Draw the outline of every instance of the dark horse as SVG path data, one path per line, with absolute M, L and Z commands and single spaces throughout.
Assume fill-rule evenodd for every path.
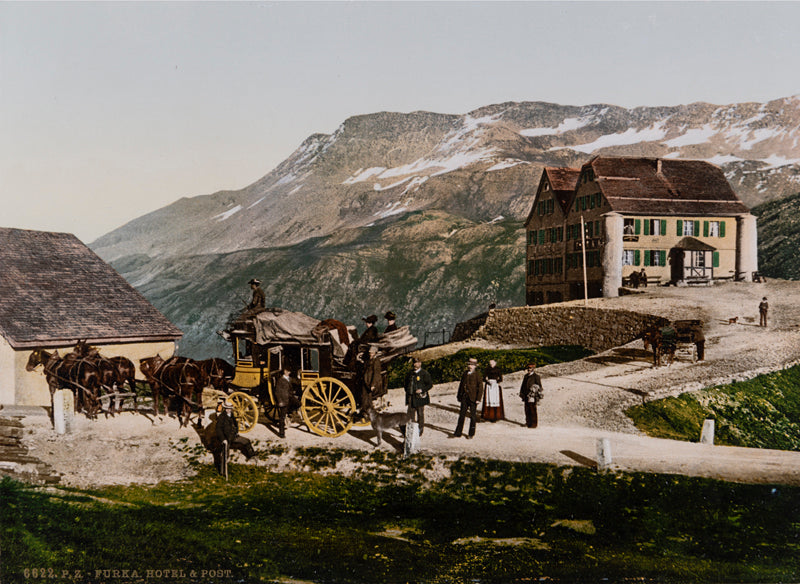
M 193 409 L 198 409 L 202 412 L 202 393 L 205 383 L 205 379 L 203 373 L 194 361 L 187 358 L 175 357 L 165 360 L 158 355 L 140 360 L 140 369 L 151 387 L 153 394 L 154 413 L 160 415 L 159 399 L 163 390 L 179 398 L 182 403 L 178 418 L 181 426 L 185 426 L 188 422 Z M 168 411 L 165 402 L 165 413 Z
M 32 352 L 26 365 L 26 371 L 33 371 L 40 363 L 44 368 L 44 373 L 50 390 L 52 407 L 54 392 L 60 388 L 71 389 L 76 396 L 75 403 L 76 410 L 84 410 L 88 418 L 96 418 L 100 405 L 99 395 L 100 391 L 100 376 L 97 368 L 92 362 L 73 353 L 61 358 L 57 350 L 52 353 L 40 348 Z
M 96 347 L 88 346 L 86 341 L 78 341 L 72 352 L 77 355 L 90 361 L 97 367 L 100 378 L 100 385 L 107 394 L 112 396 L 109 408 L 111 415 L 116 414 L 117 394 L 127 382 L 130 391 L 133 395 L 134 407 L 138 412 L 136 396 L 135 375 L 135 367 L 132 361 L 125 357 L 119 356 L 108 358 L 102 356 Z
M 229 392 L 229 385 L 235 375 L 235 367 L 223 359 L 219 358 L 211 358 L 205 360 L 197 361 L 196 363 L 203 373 L 205 379 L 206 385 L 209 385 L 215 389 L 227 393 Z
M 670 327 L 651 326 L 642 333 L 640 337 L 643 341 L 645 351 L 652 347 L 654 368 L 662 365 L 662 359 L 665 360 L 667 365 L 673 364 L 676 348 L 674 330 Z

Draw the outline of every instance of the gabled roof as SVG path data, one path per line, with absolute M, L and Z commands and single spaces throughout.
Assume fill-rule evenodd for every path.
M 82 338 L 91 343 L 110 342 L 174 341 L 182 337 L 182 332 L 152 305 L 109 265 L 71 234 L 0 228 L 0 333 L 13 348 L 28 348 L 44 345 L 71 344 Z
M 684 237 L 673 247 L 676 248 L 691 251 L 715 251 L 716 248 L 693 237 Z
M 709 215 L 728 216 L 749 213 L 748 209 L 735 194 L 720 168 L 704 161 L 629 157 L 596 157 L 583 165 L 582 170 L 591 167 L 601 191 L 613 210 L 620 213 L 670 215 Z
M 534 214 L 538 197 L 541 193 L 544 182 L 548 182 L 553 193 L 555 200 L 559 203 L 562 213 L 566 214 L 577 186 L 581 170 L 577 168 L 563 167 L 544 167 L 537 192 L 525 223 L 526 226 Z

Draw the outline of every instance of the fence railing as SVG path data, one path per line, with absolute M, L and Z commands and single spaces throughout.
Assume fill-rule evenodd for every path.
M 423 339 L 423 347 L 427 347 L 445 344 L 450 340 L 450 334 L 447 330 L 443 329 L 440 331 L 428 331 L 424 332 Z M 440 342 L 433 342 L 439 340 L 440 338 Z

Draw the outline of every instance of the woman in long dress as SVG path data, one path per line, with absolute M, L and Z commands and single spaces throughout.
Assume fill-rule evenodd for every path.
M 495 360 L 489 360 L 489 366 L 485 371 L 484 378 L 485 388 L 481 414 L 482 419 L 493 422 L 504 419 L 504 413 L 502 389 L 500 384 L 503 378 L 502 373 L 497 365 Z

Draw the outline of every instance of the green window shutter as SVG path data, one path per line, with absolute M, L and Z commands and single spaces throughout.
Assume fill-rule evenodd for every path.
M 558 241 L 560 242 L 563 241 L 563 227 L 558 227 L 557 232 Z
M 646 236 L 650 235 L 650 220 L 644 220 L 644 235 Z
M 676 233 L 677 236 L 682 236 L 683 234 L 683 221 L 679 219 L 676 223 L 677 226 Z
M 595 199 L 594 195 L 591 195 L 589 198 L 589 208 L 593 209 L 595 206 Z
M 634 226 L 635 224 L 635 235 L 639 235 L 641 232 L 641 220 L 639 219 L 635 219 Z
M 666 250 L 660 250 L 659 253 L 660 258 L 660 262 L 659 265 L 662 266 L 666 266 Z
M 709 233 L 709 222 L 707 221 L 703 221 L 703 235 L 704 237 L 708 237 Z
M 650 250 L 645 250 L 644 253 L 644 264 L 645 266 L 649 266 L 650 264 Z
M 585 196 L 583 197 L 581 197 L 581 206 L 582 210 L 586 210 L 587 208 L 587 201 Z
M 575 202 L 575 212 L 578 212 L 580 209 L 580 203 L 579 198 L 576 197 Z
M 712 254 L 712 267 L 717 268 L 719 267 L 719 252 L 717 251 L 713 251 Z
M 694 223 L 694 235 L 695 237 L 699 236 L 700 232 L 700 222 L 699 220 L 695 220 Z
M 720 221 L 719 230 L 719 237 L 725 237 L 725 228 L 726 222 L 724 221 Z
M 545 240 L 545 231 L 546 230 L 542 229 L 538 231 L 538 242 L 540 245 L 544 244 Z
M 667 225 L 667 221 L 664 219 L 662 219 L 661 222 L 661 235 L 666 235 Z
M 638 250 L 634 250 L 634 265 L 639 266 L 640 264 L 640 250 L 636 249 Z

